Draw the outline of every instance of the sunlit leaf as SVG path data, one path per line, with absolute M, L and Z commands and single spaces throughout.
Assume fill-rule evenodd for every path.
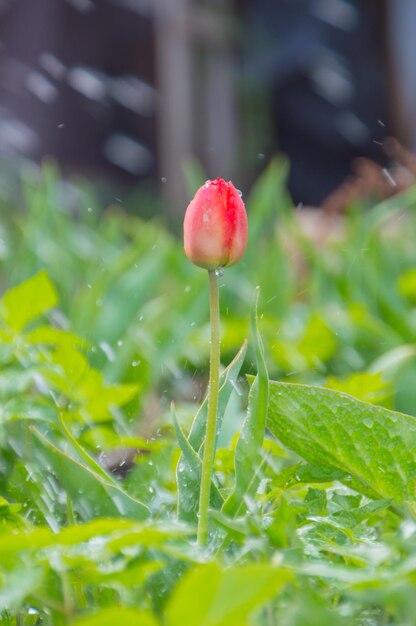
M 42 271 L 18 286 L 11 289 L 3 296 L 0 305 L 0 312 L 1 316 L 8 326 L 16 331 L 21 331 L 27 324 L 52 308 L 58 303 L 58 297 L 55 288 L 46 273 Z
M 242 626 L 247 623 L 248 617 L 268 600 L 276 596 L 284 585 L 291 579 L 291 575 L 287 570 L 278 568 L 268 564 L 253 564 L 225 569 L 214 563 L 199 567 L 185 576 L 176 589 L 166 612 L 166 626 L 182 626 L 186 624 L 197 624 L 201 626 Z

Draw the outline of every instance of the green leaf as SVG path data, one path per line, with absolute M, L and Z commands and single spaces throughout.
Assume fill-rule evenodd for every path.
M 105 539 L 105 549 L 112 553 L 118 553 L 126 548 L 141 546 L 159 548 L 173 539 L 187 537 L 189 533 L 188 529 L 182 526 L 171 524 L 171 525 L 139 523 L 133 520 L 116 518 L 99 518 L 86 523 L 70 525 L 56 532 L 44 527 L 34 527 L 28 530 L 26 529 L 8 534 L 0 535 L 0 547 L 2 558 L 9 562 L 16 561 L 20 557 L 25 558 L 24 551 L 37 553 L 42 550 L 53 548 L 57 546 L 70 548 L 74 547 L 78 549 L 80 545 L 100 537 Z
M 114 485 L 118 486 L 115 479 L 107 473 L 99 463 L 81 446 L 77 440 L 72 434 L 65 422 L 62 412 L 59 416 L 60 424 L 64 434 L 67 438 L 72 444 L 79 456 L 90 469 L 106 481 Z
M 297 347 L 299 351 L 304 357 L 309 367 L 314 367 L 319 366 L 321 362 L 326 363 L 332 357 L 336 350 L 337 346 L 336 337 L 322 318 L 315 312 L 309 320 Z
M 57 417 L 56 412 L 45 399 L 40 398 L 40 399 L 22 396 L 17 396 L 5 402 L 0 408 L 0 424 L 15 420 L 28 420 L 48 422 L 56 424 L 57 422 Z
M 343 471 L 352 477 L 352 486 L 365 494 L 371 493 L 379 498 L 391 499 L 400 504 L 409 499 L 414 500 L 416 473 L 416 418 L 360 401 L 346 394 L 317 387 L 272 381 L 270 385 L 270 403 L 267 423 L 270 430 L 285 445 L 311 463 L 327 465 Z
M 41 344 L 49 345 L 66 348 L 72 348 L 76 346 L 87 347 L 87 342 L 83 339 L 72 333 L 61 329 L 50 326 L 39 326 L 24 333 L 25 342 L 36 345 Z
M 277 594 L 281 589 L 291 578 L 291 574 L 285 569 L 281 569 L 268 564 L 252 564 L 239 567 L 233 567 L 223 570 L 215 563 L 211 563 L 196 568 L 184 577 L 176 589 L 166 611 L 166 626 L 183 626 L 187 624 L 194 624 L 200 626 L 243 626 L 248 623 L 249 616 Z
M 258 373 L 251 387 L 249 397 L 247 415 L 242 426 L 235 450 L 235 485 L 232 493 L 223 506 L 223 512 L 231 516 L 239 515 L 246 509 L 245 498 L 254 497 L 260 480 L 259 464 L 262 446 L 264 438 L 268 405 L 269 387 L 267 367 L 265 362 L 263 346 L 257 323 L 257 309 L 259 294 L 259 288 L 257 288 L 251 319 L 252 331 L 252 336 L 255 352 L 257 369 Z
M 17 568 L 7 573 L 4 577 L 0 577 L 0 611 L 6 608 L 10 609 L 19 606 L 25 599 L 28 596 L 37 590 L 42 584 L 44 576 L 44 569 L 39 567 L 31 568 L 23 567 L 25 568 Z
M 1 301 L 0 306 L 0 315 L 9 327 L 18 332 L 22 330 L 26 325 L 56 305 L 58 301 L 58 297 L 55 289 L 46 272 L 42 271 L 26 281 L 6 292 Z
M 112 419 L 111 410 L 112 406 L 123 406 L 138 394 L 139 386 L 135 384 L 106 385 L 101 371 L 92 368 L 85 357 L 73 346 L 66 345 L 58 348 L 52 355 L 53 364 L 58 367 L 45 369 L 44 376 L 48 382 L 75 402 L 79 404 L 79 412 L 84 421 L 103 421 Z
M 247 341 L 245 340 L 237 355 L 220 376 L 220 383 L 218 407 L 217 422 L 217 436 L 221 427 L 226 408 L 232 392 L 235 390 L 238 378 L 247 350 Z M 207 415 L 208 400 L 206 397 L 193 422 L 188 438 L 189 442 L 194 449 L 198 452 L 203 444 L 205 436 L 205 431 Z
M 188 460 L 182 453 L 179 459 L 176 472 L 178 489 L 178 515 L 180 519 L 192 523 L 196 523 L 199 501 L 199 476 L 195 472 L 195 464 L 188 456 Z M 228 402 L 235 387 L 247 349 L 247 345 L 245 341 L 242 347 L 234 359 L 220 376 L 220 384 L 217 423 L 217 435 L 221 424 Z M 187 440 L 191 447 L 197 455 L 204 441 L 207 410 L 207 399 L 205 399 L 195 418 Z M 220 506 L 221 501 L 217 501 Z
M 329 483 L 337 480 L 341 480 L 347 475 L 345 471 L 326 465 L 300 463 L 289 467 L 280 472 L 273 480 L 274 486 L 285 490 L 295 485 L 318 483 Z
M 391 397 L 393 393 L 393 389 L 391 383 L 384 381 L 381 373 L 363 372 L 357 372 L 349 375 L 348 377 L 341 379 L 331 376 L 326 380 L 326 387 L 334 390 L 343 392 L 353 396 L 358 399 L 376 404 L 385 404 Z
M 35 428 L 31 427 L 32 431 L 35 435 L 39 444 L 37 448 L 38 462 L 42 461 L 43 454 L 45 466 L 50 466 L 72 500 L 72 506 L 85 521 L 101 515 L 108 517 L 126 517 L 139 520 L 149 517 L 149 511 L 144 504 L 128 495 L 121 487 L 112 483 L 110 478 L 106 479 L 57 447 Z
M 406 298 L 412 302 L 413 304 L 416 303 L 416 269 L 412 268 L 402 274 L 399 278 L 397 284 L 399 292 Z
M 133 626 L 157 626 L 156 621 L 150 613 L 138 609 L 118 606 L 119 607 L 111 607 L 102 609 L 92 614 L 75 619 L 71 624 L 73 626 L 113 626 L 118 623 L 122 623 Z
M 177 473 L 181 476 L 183 488 L 180 495 L 182 499 L 182 508 L 190 509 L 199 498 L 202 468 L 202 460 L 189 443 L 177 419 L 173 403 L 171 409 L 171 414 L 177 439 L 182 452 L 182 456 L 178 464 Z M 223 499 L 215 484 L 211 480 L 210 505 L 216 509 L 220 509 L 223 503 Z M 184 504 L 183 499 L 190 500 Z M 181 475 L 186 472 L 186 476 Z

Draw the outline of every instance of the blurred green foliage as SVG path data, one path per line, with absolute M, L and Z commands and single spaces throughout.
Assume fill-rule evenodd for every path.
M 42 173 L 23 172 L 19 203 L 1 205 L 0 264 L 3 295 L 0 304 L 0 625 L 5 626 L 104 626 L 123 619 L 130 624 L 150 625 L 365 626 L 413 626 L 415 610 L 416 350 L 416 245 L 416 189 L 412 189 L 364 212 L 356 205 L 343 219 L 315 214 L 316 235 L 310 236 L 285 191 L 285 164 L 275 161 L 263 172 L 246 201 L 251 234 L 245 260 L 221 277 L 222 347 L 223 373 L 209 543 L 207 550 L 195 545 L 198 478 L 206 406 L 198 409 L 206 384 L 209 343 L 206 275 L 186 260 L 180 243 L 157 218 L 146 222 L 115 207 L 98 208 L 93 190 L 83 181 L 66 188 L 54 166 L 46 166 Z M 256 285 L 261 286 L 260 310 L 249 318 Z M 201 173 L 189 166 L 186 177 L 191 193 Z M 249 389 L 244 374 L 258 376 Z M 173 422 L 169 410 L 171 399 L 177 404 Z M 290 383 L 271 383 L 267 410 L 269 377 Z M 232 360 L 247 337 L 250 343 Z

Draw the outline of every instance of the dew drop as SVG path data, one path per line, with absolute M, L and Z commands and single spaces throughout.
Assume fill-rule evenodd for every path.
M 112 348 L 107 342 L 103 341 L 101 342 L 100 342 L 99 346 L 110 362 L 111 362 L 115 361 L 116 357 L 116 356 L 113 349 Z

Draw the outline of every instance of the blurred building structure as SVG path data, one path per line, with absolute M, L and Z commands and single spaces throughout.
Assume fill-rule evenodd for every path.
M 388 161 L 381 148 L 383 140 L 391 131 L 386 65 L 385 0 L 248 0 L 245 5 L 247 19 L 251 25 L 254 44 L 249 56 L 249 71 L 256 80 L 268 86 L 271 100 L 272 130 L 271 151 L 278 147 L 288 155 L 291 163 L 289 184 L 296 203 L 319 205 L 352 171 L 352 165 L 355 159 L 364 157 L 383 165 Z
M 352 172 L 354 160 L 363 157 L 383 167 L 389 162 L 382 143 L 391 133 L 406 143 L 413 131 L 416 144 L 412 111 L 416 95 L 413 48 L 414 0 L 266 0 L 0 0 L 0 155 L 12 159 L 28 158 L 38 161 L 53 154 L 67 171 L 76 171 L 128 185 L 147 179 L 162 182 L 168 210 L 174 211 L 187 202 L 182 173 L 183 160 L 195 155 L 201 160 L 208 176 L 238 177 L 247 133 L 256 139 L 249 146 L 248 164 L 282 149 L 291 159 L 289 186 L 296 202 L 318 205 Z M 253 104 L 251 117 L 245 116 L 240 97 L 243 90 Z M 263 93 L 263 107 L 256 107 L 255 90 Z
M 211 175 L 231 176 L 235 157 L 236 112 L 234 79 L 227 28 L 230 18 L 224 2 L 196 2 L 192 0 L 35 0 L 5 0 L 0 5 L 0 152 L 5 156 L 31 158 L 38 161 L 47 155 L 54 155 L 66 170 L 112 177 L 131 184 L 143 178 L 162 179 L 172 209 L 185 202 L 182 162 L 197 153 Z

